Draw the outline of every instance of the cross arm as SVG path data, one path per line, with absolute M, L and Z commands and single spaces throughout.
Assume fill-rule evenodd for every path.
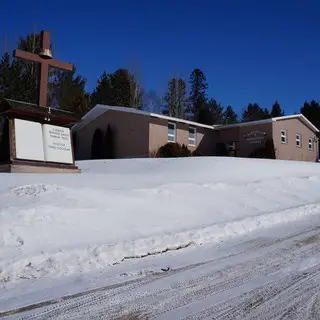
M 49 65 L 55 68 L 68 71 L 72 71 L 73 69 L 73 64 L 63 62 L 53 59 L 51 60 L 49 60 Z
M 19 49 L 15 49 L 17 50 L 14 50 L 13 55 L 16 58 L 18 58 L 34 62 L 41 63 L 41 57 L 40 57 L 36 54 L 35 54 L 25 51 Z

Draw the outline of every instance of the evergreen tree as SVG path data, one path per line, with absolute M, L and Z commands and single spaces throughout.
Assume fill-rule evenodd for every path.
M 132 93 L 130 74 L 129 74 L 128 70 L 124 69 L 118 69 L 115 73 L 111 75 L 110 80 L 111 78 L 112 94 L 113 99 L 115 102 L 114 106 L 115 105 L 119 106 L 132 107 L 131 103 L 133 94 Z
M 223 122 L 223 107 L 219 102 L 219 105 L 215 99 L 210 99 L 210 100 L 208 103 L 208 108 L 211 114 L 210 124 L 216 125 L 218 124 L 222 124 Z
M 232 106 L 228 105 L 224 113 L 223 114 L 223 124 L 234 124 L 238 122 L 238 117 L 237 113 L 233 110 Z
M 26 61 L 21 59 L 13 59 L 13 67 L 16 71 L 16 75 L 18 78 L 18 83 L 15 92 L 13 99 L 14 99 L 31 103 L 38 103 L 39 78 L 40 68 L 39 64 L 30 61 Z M 20 37 L 17 45 L 18 49 L 32 53 L 39 54 L 41 47 L 41 41 L 39 33 L 31 33 L 24 37 Z M 48 82 L 50 83 L 50 73 Z
M 165 97 L 165 102 L 167 103 L 168 107 L 168 115 L 173 117 L 177 117 L 178 115 L 177 95 L 177 80 L 178 79 L 174 78 L 170 80 L 168 84 L 168 91 Z
M 264 108 L 263 111 L 263 119 L 266 119 L 271 118 L 271 115 L 268 109 L 269 108 Z
M 91 106 L 93 107 L 97 104 L 101 104 L 117 106 L 134 107 L 132 108 L 142 109 L 142 92 L 139 86 L 135 81 L 134 77 L 125 69 L 117 69 L 114 73 L 110 74 L 104 72 L 98 81 L 96 87 L 91 95 Z
M 206 108 L 207 96 L 206 92 L 208 87 L 204 73 L 199 69 L 194 69 L 191 74 L 189 79 L 190 87 L 190 100 L 192 104 L 192 109 L 190 110 L 193 115 L 195 121 L 205 121 L 205 115 L 210 113 Z M 201 117 L 199 116 L 201 111 Z
M 177 88 L 177 116 L 184 119 L 186 107 L 187 94 L 186 89 L 186 84 L 184 80 L 182 79 L 178 79 Z
M 57 79 L 56 88 L 57 90 L 53 93 L 57 100 L 59 108 L 74 113 L 76 116 L 81 117 L 89 111 L 89 95 L 85 91 L 86 79 L 76 74 L 76 70 L 75 68 L 70 72 L 64 72 L 60 73 Z
M 275 101 L 275 102 L 272 107 L 272 109 L 270 115 L 272 118 L 277 117 L 279 117 L 284 116 L 284 112 L 281 108 L 279 103 L 277 102 L 279 101 Z
M 302 108 L 301 106 L 300 112 L 314 125 L 319 129 L 320 129 L 320 107 L 319 103 L 315 100 L 310 101 L 312 102 L 307 102 L 306 100 Z
M 98 104 L 111 105 L 115 105 L 115 101 L 113 99 L 112 94 L 111 75 L 106 73 L 105 71 L 104 71 L 99 79 L 98 79 L 96 87 L 92 93 L 91 96 L 90 101 L 91 107 L 93 107 Z
M 29 62 L 19 59 L 13 59 L 9 53 L 5 53 L 2 57 L 0 65 L 0 99 L 7 98 L 33 103 L 38 103 L 38 94 L 39 84 L 38 82 L 40 69 L 38 64 L 33 62 Z M 75 112 L 79 116 L 86 112 L 87 99 L 88 97 L 85 91 L 85 86 L 86 80 L 77 75 L 75 78 L 75 69 L 72 73 L 51 68 L 49 69 L 48 90 L 48 105 L 52 107 L 59 107 L 60 104 L 63 109 Z M 25 51 L 37 54 L 40 52 L 40 34 L 31 33 L 26 36 L 26 38 L 20 37 L 18 44 L 18 48 Z
M 213 113 L 211 109 L 210 108 L 208 103 L 203 101 L 199 101 L 197 105 L 198 109 L 198 118 L 197 122 L 208 125 L 213 125 L 214 121 Z
M 245 122 L 261 120 L 265 119 L 270 118 L 270 115 L 268 109 L 264 108 L 266 109 L 261 108 L 257 103 L 252 104 L 251 102 L 243 112 L 242 117 L 242 121 Z
M 8 98 L 13 95 L 14 89 L 14 83 L 13 79 L 11 59 L 9 53 L 5 52 L 1 59 L 0 68 L 0 101 L 4 98 Z
M 27 67 L 23 68 L 23 64 L 17 60 L 13 60 L 10 55 L 7 51 L 1 58 L 0 67 L 0 99 L 5 98 L 9 98 L 26 102 L 35 103 L 37 99 L 36 81 L 36 77 L 30 73 L 30 68 Z

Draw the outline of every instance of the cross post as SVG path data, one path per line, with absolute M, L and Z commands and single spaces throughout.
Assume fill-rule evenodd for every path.
M 40 83 L 39 90 L 38 101 L 38 105 L 46 107 L 47 101 L 48 81 L 48 77 L 49 65 L 57 69 L 69 71 L 73 71 L 73 65 L 68 63 L 63 62 L 53 59 L 51 53 L 50 32 L 43 30 L 40 35 L 40 42 L 41 50 L 39 54 L 36 54 L 25 51 L 18 49 L 14 49 L 13 57 L 28 61 L 39 63 L 40 64 L 39 85 Z

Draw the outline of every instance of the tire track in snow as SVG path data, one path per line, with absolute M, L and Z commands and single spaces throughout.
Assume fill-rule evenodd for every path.
M 288 249 L 279 249 L 248 261 L 244 263 L 237 264 L 218 271 L 214 274 L 192 281 L 186 282 L 176 288 L 174 292 L 171 292 L 171 296 L 162 303 L 161 307 L 164 311 L 160 312 L 155 311 L 155 315 L 161 315 L 203 299 L 237 288 L 266 274 L 276 273 L 281 269 L 289 266 L 294 263 L 299 261 L 304 257 L 312 256 L 315 253 L 320 252 L 320 242 L 315 246 L 309 247 L 299 247 L 303 250 L 296 250 L 296 245 Z M 154 300 L 154 307 L 156 311 L 159 307 L 159 303 Z M 151 308 L 150 304 L 147 300 L 148 308 Z M 187 288 L 193 288 L 190 290 Z
M 57 299 L 53 299 L 41 302 L 0 313 L 0 317 L 21 313 L 64 302 L 73 299 L 75 302 L 77 298 L 81 299 L 85 296 L 90 296 L 103 291 L 108 291 L 112 290 L 112 294 L 124 292 L 128 290 L 133 290 L 138 287 L 142 286 L 157 280 L 158 279 L 169 276 L 173 274 L 181 272 L 216 261 L 223 261 L 254 250 L 272 245 L 274 240 L 259 238 L 260 239 L 249 240 L 232 246 L 237 252 L 225 255 L 219 258 L 193 264 L 173 269 L 165 273 L 154 272 L 153 275 L 145 276 L 141 278 L 130 280 L 124 282 L 106 286 L 74 294 L 61 297 Z M 295 237 L 306 232 L 307 231 L 295 233 L 287 236 L 282 240 Z M 308 232 L 316 230 L 320 227 L 313 227 L 308 230 Z M 122 290 L 120 289 L 126 287 Z
M 278 241 L 271 240 L 267 243 L 255 243 L 253 251 L 258 255 L 242 263 L 232 264 L 232 255 L 219 259 L 182 268 L 166 273 L 148 277 L 118 286 L 106 288 L 64 301 L 53 306 L 40 309 L 36 312 L 30 312 L 20 319 L 24 319 L 110 319 L 123 313 L 123 306 L 128 311 L 134 311 L 138 310 L 152 318 L 170 316 L 180 309 L 181 310 L 196 302 L 224 294 L 262 277 L 266 274 L 276 274 L 284 268 L 320 252 L 319 230 L 315 227 L 313 231 L 292 235 Z M 319 288 L 320 266 L 315 267 L 296 274 L 290 274 L 267 284 L 258 289 L 254 289 L 228 300 L 224 303 L 211 303 L 212 307 L 201 311 L 186 319 L 203 319 L 210 316 L 216 319 L 232 319 L 239 314 L 241 319 L 257 319 L 251 316 L 252 312 L 257 312 L 257 318 L 266 319 L 278 318 L 277 313 L 286 318 L 286 312 L 290 315 L 298 311 L 293 309 L 294 305 L 298 305 L 295 299 L 299 299 L 299 293 L 303 292 L 301 299 L 303 306 Z M 148 288 L 163 279 L 167 279 L 191 270 L 204 267 L 210 267 L 204 275 L 189 281 L 176 281 L 164 287 L 152 289 Z M 209 270 L 223 260 L 228 264 L 224 268 L 213 271 Z M 280 308 L 277 304 L 276 296 L 281 296 L 284 302 Z M 261 255 L 256 250 L 264 247 L 271 248 Z M 280 247 L 284 241 L 289 241 L 291 245 L 286 247 Z M 251 249 L 242 251 L 241 255 L 248 253 Z
M 288 316 L 295 316 L 291 319 L 305 319 L 305 314 L 300 314 L 301 318 L 298 318 L 298 311 L 302 310 L 312 298 L 320 289 L 320 265 L 292 275 L 286 276 L 270 282 L 259 288 L 250 291 L 209 308 L 203 310 L 186 317 L 182 320 L 197 320 L 209 318 L 214 319 L 263 319 L 267 320 L 280 319 L 284 319 Z

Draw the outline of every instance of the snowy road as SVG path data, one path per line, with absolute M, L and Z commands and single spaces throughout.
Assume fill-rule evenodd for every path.
M 315 225 L 303 231 L 295 232 L 278 238 L 276 234 L 267 237 L 263 236 L 234 245 L 231 251 L 226 249 L 225 253 L 215 258 L 213 253 L 211 260 L 172 269 L 166 272 L 156 272 L 143 278 L 128 281 L 121 284 L 105 287 L 37 305 L 30 306 L 23 310 L 12 311 L 10 319 L 152 319 L 313 319 L 320 319 L 320 225 Z M 124 317 L 128 312 L 132 315 L 138 314 L 139 318 Z M 197 248 L 206 251 L 206 257 L 211 248 Z M 9 315 L 2 313 L 0 318 Z

